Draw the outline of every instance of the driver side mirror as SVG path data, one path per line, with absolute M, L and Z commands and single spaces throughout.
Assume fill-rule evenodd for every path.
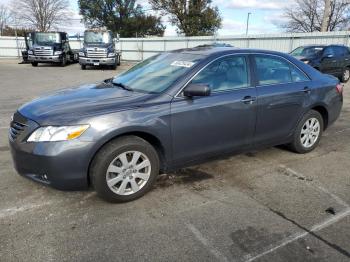
M 189 84 L 184 90 L 183 94 L 187 97 L 202 96 L 209 96 L 211 92 L 211 91 L 208 85 L 206 84 Z

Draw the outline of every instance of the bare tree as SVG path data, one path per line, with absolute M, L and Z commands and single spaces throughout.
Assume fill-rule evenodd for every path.
M 279 25 L 283 28 L 288 32 L 304 32 L 327 31 L 347 30 L 350 24 L 350 1 L 340 0 L 333 0 L 329 1 L 330 6 L 329 10 L 325 10 L 326 2 L 328 0 L 295 0 L 295 3 L 291 6 L 286 8 L 284 15 L 287 21 L 283 24 Z M 322 22 L 324 23 L 322 28 Z
M 19 19 L 21 23 L 26 25 L 37 29 L 37 30 L 45 32 L 57 27 L 61 24 L 66 23 L 69 18 L 69 0 L 13 0 L 13 9 L 17 19 Z
M 11 22 L 11 13 L 8 7 L 4 5 L 0 5 L 0 36 L 3 35 L 4 28 Z

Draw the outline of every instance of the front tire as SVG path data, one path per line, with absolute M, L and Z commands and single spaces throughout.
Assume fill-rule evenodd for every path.
M 38 62 L 31 62 L 31 63 L 33 67 L 37 67 L 38 66 Z
M 62 66 L 60 67 L 65 67 L 67 64 L 67 58 L 65 54 L 63 54 L 62 60 L 60 64 Z
M 117 60 L 117 66 L 120 66 L 121 62 L 120 63 L 121 58 L 120 55 L 118 55 Z
M 98 195 L 105 200 L 112 202 L 125 202 L 134 200 L 146 194 L 152 187 L 159 172 L 159 158 L 157 153 L 153 146 L 143 139 L 136 136 L 126 136 L 114 140 L 105 145 L 96 155 L 91 165 L 90 172 L 90 177 L 93 185 Z
M 294 133 L 292 142 L 290 145 L 290 147 L 294 152 L 302 154 L 310 152 L 314 150 L 318 145 L 320 141 L 324 128 L 324 122 L 322 117 L 320 113 L 314 110 L 310 110 L 309 112 L 305 114 L 303 118 L 300 121 Z
M 81 65 L 81 70 L 86 70 L 86 65 L 82 64 Z
M 112 65 L 111 68 L 112 70 L 116 70 L 117 68 L 117 62 L 114 62 L 116 63 Z

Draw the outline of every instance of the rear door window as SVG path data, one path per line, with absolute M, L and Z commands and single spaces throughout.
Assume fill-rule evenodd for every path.
M 342 55 L 346 56 L 349 55 L 349 49 L 346 47 L 341 47 L 342 49 Z
M 290 63 L 283 59 L 275 56 L 263 55 L 255 55 L 254 58 L 256 66 L 256 71 L 257 75 L 258 85 L 270 85 L 288 83 L 292 82 L 292 76 L 290 68 Z
M 335 54 L 337 57 L 341 57 L 341 56 L 345 55 L 344 50 L 344 48 L 339 46 L 335 46 L 337 47 L 334 47 Z
M 305 73 L 300 70 L 300 69 L 295 66 L 291 64 L 290 65 L 291 75 L 293 83 L 294 82 L 299 82 L 308 81 L 310 80 L 306 75 Z

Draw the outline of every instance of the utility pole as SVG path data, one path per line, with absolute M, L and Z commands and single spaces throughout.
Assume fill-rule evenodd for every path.
M 15 15 L 15 31 L 16 45 L 18 58 L 20 58 L 20 50 L 18 41 L 17 26 L 17 18 Z
M 247 15 L 246 31 L 246 35 L 248 35 L 249 29 L 249 20 L 251 13 L 250 11 Z
M 321 32 L 327 32 L 328 30 L 330 19 L 331 8 L 331 4 L 332 0 L 324 0 L 325 4 L 324 12 L 322 22 L 321 28 Z

